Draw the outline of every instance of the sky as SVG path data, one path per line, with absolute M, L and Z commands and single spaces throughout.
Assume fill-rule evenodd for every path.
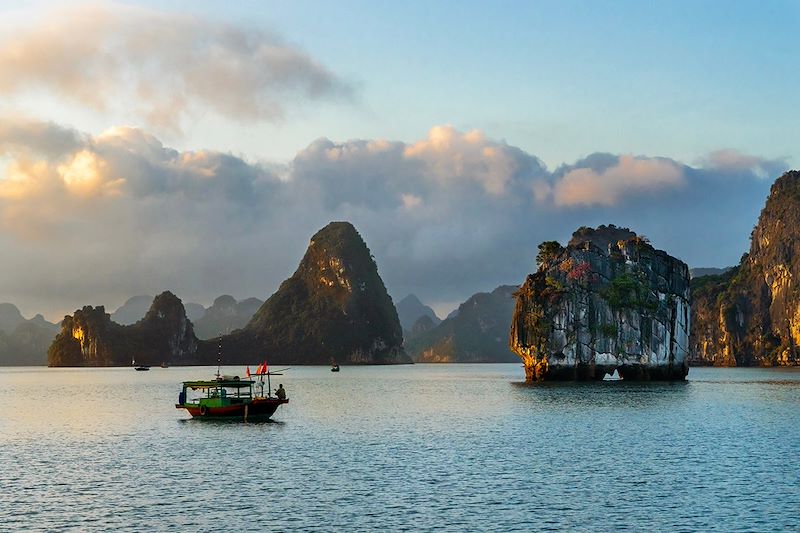
M 313 233 L 331 220 L 351 220 L 364 238 L 395 301 L 412 292 L 443 315 L 474 293 L 521 282 L 534 267 L 537 243 L 547 239 L 565 242 L 577 227 L 611 223 L 629 227 L 693 267 L 737 264 L 775 177 L 798 164 L 798 42 L 792 37 L 800 15 L 798 2 L 448 2 L 182 2 L 68 3 L 11 1 L 0 4 L 0 247 L 0 300 L 15 303 L 27 317 L 39 312 L 54 321 L 84 305 L 104 305 L 112 311 L 131 296 L 171 290 L 184 300 L 209 305 L 219 294 L 265 299 L 293 272 Z

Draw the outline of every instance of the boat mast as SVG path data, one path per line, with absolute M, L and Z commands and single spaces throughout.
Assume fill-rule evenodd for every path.
M 216 378 L 219 379 L 220 377 L 221 355 L 222 337 L 222 335 L 220 335 L 218 343 L 218 366 L 216 374 Z

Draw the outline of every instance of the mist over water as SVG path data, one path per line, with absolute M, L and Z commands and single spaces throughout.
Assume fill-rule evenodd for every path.
M 19 531 L 142 531 L 163 530 L 190 531 L 270 529 L 279 530 L 390 530 L 753 531 L 800 529 L 800 370 L 692 368 L 687 383 L 526 384 L 519 364 L 494 365 L 424 365 L 381 367 L 344 367 L 337 375 L 325 367 L 294 367 L 281 378 L 291 402 L 279 408 L 272 423 L 209 422 L 192 420 L 174 405 L 183 380 L 211 377 L 216 368 L 90 369 L 1 368 L 0 377 L 0 530 Z M 230 367 L 222 372 L 242 374 L 243 369 Z

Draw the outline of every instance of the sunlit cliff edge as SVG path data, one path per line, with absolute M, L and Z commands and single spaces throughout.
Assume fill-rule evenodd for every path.
M 769 196 L 752 233 L 750 251 L 742 256 L 739 266 L 721 275 L 698 278 L 692 282 L 693 320 L 690 344 L 692 352 L 691 363 L 695 365 L 736 366 L 783 366 L 800 365 L 800 171 L 790 171 L 778 178 L 772 186 Z

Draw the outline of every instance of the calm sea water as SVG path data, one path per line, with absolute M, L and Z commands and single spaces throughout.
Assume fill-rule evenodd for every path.
M 387 367 L 343 367 L 338 375 L 323 367 L 294 367 L 282 377 L 291 402 L 279 409 L 271 423 L 196 422 L 174 407 L 182 380 L 210 377 L 215 369 L 204 367 L 151 370 L 0 368 L 0 531 L 218 531 L 283 530 L 366 531 L 370 530 L 513 531 L 765 531 L 800 530 L 800 370 L 692 369 L 687 383 L 526 385 L 520 365 L 506 365 L 422 365 Z M 226 373 L 243 373 L 239 367 L 223 369 Z

